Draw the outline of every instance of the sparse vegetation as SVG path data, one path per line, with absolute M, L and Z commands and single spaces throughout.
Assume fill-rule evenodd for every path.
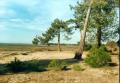
M 49 63 L 48 68 L 49 69 L 57 71 L 62 70 L 66 70 L 67 67 L 66 62 L 62 61 L 64 62 L 61 62 L 58 60 L 55 59 L 53 60 Z
M 79 71 L 83 71 L 85 69 L 83 68 L 79 65 L 78 64 L 74 64 L 72 68 L 74 69 L 72 70 Z

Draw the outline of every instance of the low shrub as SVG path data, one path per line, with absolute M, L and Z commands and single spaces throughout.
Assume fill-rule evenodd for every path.
M 101 49 L 107 52 L 108 52 L 107 49 L 108 48 L 104 45 L 103 45 L 99 48 Z
M 87 51 L 91 49 L 92 47 L 92 45 L 88 44 L 86 44 L 84 48 L 85 51 Z
M 20 53 L 23 55 L 28 55 L 28 53 Z
M 85 62 L 92 67 L 101 67 L 109 64 L 110 61 L 111 63 L 111 58 L 109 54 L 105 51 L 105 47 L 103 46 L 99 47 L 101 48 L 96 48 L 95 45 L 91 50 L 90 52 L 90 56 L 85 59 Z
M 84 70 L 80 65 L 76 64 L 74 66 L 73 64 L 73 68 L 72 66 L 73 70 L 78 71 L 83 71 Z
M 48 69 L 59 71 L 60 70 L 66 70 L 67 66 L 66 67 L 66 62 L 61 62 L 55 59 L 51 61 L 48 65 Z

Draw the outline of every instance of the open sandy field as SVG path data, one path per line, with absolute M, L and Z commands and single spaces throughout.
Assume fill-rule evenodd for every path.
M 0 75 L 0 83 L 119 83 L 119 64 L 118 57 L 116 55 L 112 55 L 112 58 L 113 62 L 117 64 L 117 66 L 112 67 L 96 68 L 92 68 L 86 65 L 85 64 L 83 61 L 81 61 L 77 64 L 81 64 L 84 69 L 86 70 L 82 71 L 75 71 L 72 69 L 65 71 L 50 71 L 38 72 L 20 73 L 16 73 L 5 75 Z M 74 56 L 74 52 L 72 51 L 64 51 L 60 52 L 54 51 L 50 51 L 32 52 L 12 51 L 3 51 L 1 52 L 0 53 L 0 64 L 10 63 L 8 62 L 12 61 L 16 56 L 19 60 L 23 61 L 38 60 L 61 59 L 62 60 L 68 59 L 66 60 L 72 60 L 72 59 Z M 86 56 L 87 52 L 84 52 L 83 57 L 84 58 Z M 68 66 L 71 68 L 72 64 L 71 66 Z
M 30 51 L 26 52 L 14 51 L 5 51 L 3 52 L 0 53 L 1 60 L 0 58 L 0 63 L 7 63 L 14 60 L 15 57 L 20 60 L 22 61 L 37 60 L 52 59 L 70 59 L 74 57 L 75 52 L 71 51 L 60 51 L 62 52 L 54 51 L 49 51 L 35 52 L 28 52 Z M 83 57 L 84 59 L 86 54 L 87 56 L 87 52 L 84 52 Z

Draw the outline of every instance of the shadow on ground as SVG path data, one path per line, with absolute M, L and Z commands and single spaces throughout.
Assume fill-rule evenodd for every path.
M 37 60 L 23 61 L 18 61 L 20 60 L 16 61 L 12 61 L 11 63 L 5 64 L 0 64 L 0 75 L 5 75 L 17 73 L 23 73 L 38 72 L 42 72 L 47 71 L 47 70 L 49 63 L 54 59 L 48 59 L 44 60 Z M 75 59 L 55 59 L 60 62 L 65 62 L 67 66 L 72 65 L 72 64 L 80 62 L 81 61 L 79 61 Z

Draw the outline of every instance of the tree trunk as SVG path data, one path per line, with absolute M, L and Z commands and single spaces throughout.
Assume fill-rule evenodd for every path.
M 60 44 L 60 30 L 59 28 L 58 35 L 58 51 L 61 51 Z
M 49 51 L 49 44 L 47 44 L 47 51 Z
M 90 5 L 87 12 L 84 24 L 83 32 L 81 37 L 80 42 L 79 50 L 80 51 L 76 52 L 74 59 L 76 59 L 81 60 L 82 58 L 83 51 L 85 43 L 85 39 L 86 35 L 87 27 L 88 22 L 91 9 L 91 8 L 93 1 L 94 0 L 91 0 Z
M 99 48 L 101 45 L 101 35 L 102 33 L 101 28 L 97 28 L 97 47 Z

